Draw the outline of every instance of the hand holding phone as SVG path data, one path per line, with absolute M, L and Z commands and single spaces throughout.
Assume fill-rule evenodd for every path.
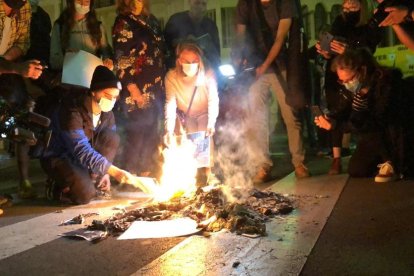
M 311 111 L 313 116 L 316 117 L 323 116 L 324 114 L 320 108 L 320 107 L 316 105 L 312 105 L 314 106 L 311 106 Z
M 321 36 L 320 43 L 321 50 L 325 51 L 329 53 L 332 53 L 331 47 L 331 43 L 334 38 L 334 36 L 328 32 L 324 32 Z

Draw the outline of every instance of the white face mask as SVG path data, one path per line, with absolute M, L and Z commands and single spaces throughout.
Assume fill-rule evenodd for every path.
M 182 65 L 182 69 L 185 74 L 189 77 L 193 77 L 198 73 L 198 69 L 199 65 L 198 63 L 193 63 L 189 64 L 187 63 L 183 63 Z
M 75 3 L 75 7 L 76 13 L 83 15 L 87 14 L 90 10 L 90 7 L 88 6 L 84 6 L 78 3 Z
M 108 112 L 112 110 L 115 104 L 116 100 L 117 99 L 110 100 L 104 97 L 103 97 L 99 100 L 98 104 L 100 108 L 103 112 Z
M 345 88 L 350 91 L 354 93 L 356 93 L 360 88 L 360 84 L 358 79 L 356 78 L 346 83 L 344 83 Z

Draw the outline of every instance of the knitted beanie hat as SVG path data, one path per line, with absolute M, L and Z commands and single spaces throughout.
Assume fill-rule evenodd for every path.
M 106 67 L 101 65 L 100 65 L 96 67 L 92 77 L 90 88 L 91 91 L 96 91 L 109 88 L 115 88 L 121 90 L 122 88 L 121 84 L 119 80 L 114 74 L 113 72 Z

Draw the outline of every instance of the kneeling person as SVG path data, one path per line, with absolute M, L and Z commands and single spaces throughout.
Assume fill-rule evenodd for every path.
M 49 182 L 53 183 L 51 192 L 48 196 L 58 200 L 63 196 L 70 199 L 75 204 L 86 204 L 101 191 L 108 191 L 110 187 L 109 175 L 122 182 L 132 175 L 118 168 L 111 163 L 115 156 L 119 143 L 119 137 L 115 130 L 115 122 L 112 110 L 121 89 L 120 82 L 110 70 L 103 66 L 98 66 L 94 71 L 89 92 L 85 95 L 64 101 L 52 117 L 52 137 L 48 148 L 42 160 L 42 165 L 49 177 Z

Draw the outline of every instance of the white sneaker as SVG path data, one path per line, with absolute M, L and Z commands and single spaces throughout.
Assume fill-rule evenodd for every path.
M 392 165 L 391 162 L 387 161 L 387 162 L 380 164 L 376 167 L 380 168 L 378 173 L 375 177 L 375 182 L 382 183 L 388 182 L 392 181 L 396 179 L 395 173 Z

